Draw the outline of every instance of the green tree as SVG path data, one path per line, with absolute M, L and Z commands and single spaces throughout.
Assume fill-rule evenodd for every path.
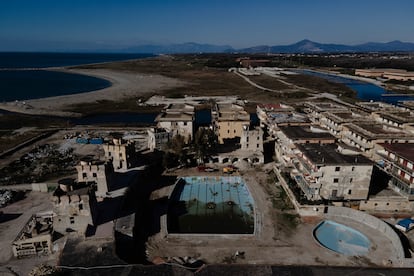
M 180 135 L 176 135 L 168 142 L 164 150 L 163 165 L 167 168 L 171 168 L 179 164 L 186 164 L 188 157 L 188 151 L 186 147 L 185 139 L 184 137 Z
M 193 147 L 194 152 L 197 159 L 199 163 L 202 163 L 206 158 L 210 156 L 214 153 L 216 152 L 216 150 L 218 142 L 217 136 L 214 131 L 210 128 L 199 128 L 196 133 L 194 138 Z

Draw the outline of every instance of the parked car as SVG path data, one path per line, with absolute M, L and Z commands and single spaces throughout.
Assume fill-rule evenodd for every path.
M 231 173 L 236 172 L 238 171 L 238 168 L 232 165 L 229 165 L 223 168 L 223 173 L 233 174 Z
M 200 172 L 214 172 L 215 170 L 216 169 L 207 166 L 201 165 L 197 167 L 197 170 Z

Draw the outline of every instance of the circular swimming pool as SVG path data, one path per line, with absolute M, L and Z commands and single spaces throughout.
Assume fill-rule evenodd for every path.
M 345 225 L 328 220 L 325 220 L 316 226 L 313 232 L 315 239 L 323 246 L 338 253 L 351 256 L 356 256 L 365 255 L 368 253 L 370 246 L 370 242 L 368 238 L 364 235 L 358 231 L 352 228 Z

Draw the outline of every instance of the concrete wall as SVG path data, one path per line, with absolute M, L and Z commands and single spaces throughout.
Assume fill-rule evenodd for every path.
M 412 212 L 414 209 L 414 202 L 410 201 L 405 198 L 399 197 L 377 197 L 375 198 L 371 198 L 366 201 L 361 201 L 359 209 L 363 211 L 380 212 Z
M 349 208 L 343 207 L 333 207 L 329 206 L 327 214 L 336 217 L 346 217 L 364 224 L 379 231 L 385 235 L 389 239 L 393 245 L 395 250 L 395 257 L 397 260 L 401 260 L 405 259 L 404 250 L 399 237 L 395 231 L 385 222 L 377 218 L 366 213 Z M 399 264 L 393 264 L 397 266 Z
M 44 192 L 48 192 L 48 185 L 45 183 L 33 183 L 31 184 L 32 188 L 32 191 Z

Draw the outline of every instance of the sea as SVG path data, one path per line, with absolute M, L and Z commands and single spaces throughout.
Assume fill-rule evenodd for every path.
M 0 102 L 15 101 L 22 101 L 31 99 L 80 93 L 102 89 L 111 86 L 110 82 L 104 79 L 77 74 L 67 73 L 56 71 L 48 71 L 47 68 L 81 65 L 87 64 L 138 59 L 155 56 L 151 54 L 112 54 L 90 53 L 18 53 L 4 52 L 0 54 Z

